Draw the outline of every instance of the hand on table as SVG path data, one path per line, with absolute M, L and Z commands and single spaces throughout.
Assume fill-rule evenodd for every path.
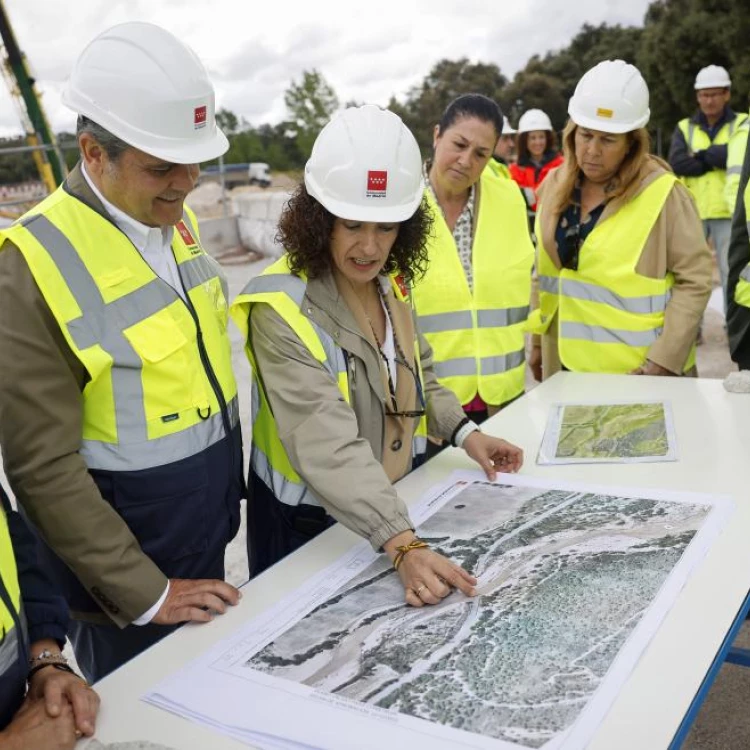
M 242 595 L 234 586 L 217 579 L 170 579 L 168 595 L 152 621 L 154 624 L 171 625 L 187 621 L 206 622 L 213 620 L 215 614 L 224 614 L 229 604 L 235 607 Z
M 80 676 L 56 669 L 52 666 L 47 666 L 32 674 L 26 699 L 26 704 L 38 702 L 45 706 L 47 715 L 53 719 L 61 716 L 65 707 L 70 706 L 73 712 L 75 730 L 81 735 L 90 736 L 94 734 L 96 717 L 99 709 L 100 699 L 96 692 Z
M 467 454 L 481 466 L 490 481 L 494 481 L 497 472 L 506 473 L 515 473 L 520 469 L 523 463 L 523 450 L 516 446 L 500 438 L 496 438 L 476 430 L 466 437 L 463 443 L 463 447 Z
M 436 604 L 457 588 L 468 596 L 476 596 L 476 578 L 461 567 L 428 547 L 412 549 L 404 554 L 398 568 L 398 573 L 405 590 L 405 601 L 412 606 L 420 607 L 426 604 Z M 393 537 L 385 543 L 384 549 L 392 562 L 398 553 L 398 546 L 406 545 L 417 540 L 412 530 L 408 530 Z
M 675 373 L 647 359 L 642 366 L 634 370 L 629 374 L 638 375 L 663 376 L 675 376 Z

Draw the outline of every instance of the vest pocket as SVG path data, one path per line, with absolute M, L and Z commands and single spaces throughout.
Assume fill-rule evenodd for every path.
M 159 363 L 178 352 L 189 343 L 187 338 L 172 317 L 169 310 L 164 309 L 123 331 L 126 337 L 143 360 L 150 363 Z

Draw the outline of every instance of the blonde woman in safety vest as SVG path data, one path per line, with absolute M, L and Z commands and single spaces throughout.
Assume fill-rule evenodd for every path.
M 695 374 L 695 340 L 700 320 L 711 291 L 711 259 L 691 196 L 662 161 L 648 154 L 648 89 L 638 69 L 620 60 L 602 62 L 583 75 L 568 106 L 570 118 L 564 132 L 565 165 L 550 176 L 542 189 L 537 217 L 539 306 L 532 317 L 532 328 L 543 336 L 534 352 L 533 363 L 537 371 L 543 363 L 545 379 L 561 369 L 579 372 L 661 375 Z
M 434 370 L 440 383 L 454 392 L 470 420 L 478 424 L 524 392 L 525 355 L 524 327 L 528 317 L 534 252 L 528 229 L 524 200 L 514 181 L 498 176 L 490 160 L 504 126 L 503 115 L 494 101 L 477 93 L 458 97 L 447 108 L 434 132 L 433 157 L 425 164 L 426 202 L 433 219 L 433 230 L 427 249 L 429 263 L 425 275 L 415 283 L 413 297 L 421 330 L 434 352 Z
M 407 509 L 391 484 L 408 473 L 414 459 L 423 456 L 426 428 L 466 450 L 492 478 L 496 471 L 516 471 L 522 464 L 522 451 L 506 442 L 483 434 L 468 422 L 453 394 L 435 381 L 431 348 L 416 330 L 408 298 L 410 281 L 424 270 L 430 219 L 423 205 L 420 154 L 414 137 L 394 113 L 369 105 L 345 110 L 324 128 L 315 143 L 303 180 L 282 214 L 278 231 L 287 254 L 250 282 L 232 306 L 232 315 L 244 333 L 253 373 L 253 442 L 250 459 L 248 537 L 251 574 L 260 572 L 338 520 L 368 540 L 393 561 L 405 589 L 406 602 L 414 606 L 438 603 L 454 586 L 471 595 L 476 581 L 470 574 L 417 539 Z

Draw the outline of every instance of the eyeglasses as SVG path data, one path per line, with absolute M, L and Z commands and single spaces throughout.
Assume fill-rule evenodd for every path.
M 565 255 L 563 264 L 563 268 L 570 270 L 577 271 L 578 269 L 580 252 L 582 244 L 581 233 L 581 224 L 580 219 L 568 228 L 564 236 L 565 248 Z
M 396 399 L 396 392 L 387 358 L 381 349 L 380 353 L 384 361 L 388 381 L 389 391 L 394 410 L 390 410 L 387 405 L 385 412 L 386 416 L 394 417 L 413 418 L 422 418 L 426 413 L 426 405 L 420 380 L 418 375 L 414 368 L 407 362 L 399 357 L 395 357 L 396 364 L 404 368 L 411 374 L 414 379 L 417 393 L 421 408 L 417 410 L 398 410 L 398 405 Z

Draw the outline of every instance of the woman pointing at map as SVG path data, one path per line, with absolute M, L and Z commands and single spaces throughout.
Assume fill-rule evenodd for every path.
M 542 185 L 536 222 L 539 307 L 530 319 L 531 329 L 541 335 L 529 364 L 546 378 L 558 371 L 659 375 L 695 374 L 695 342 L 700 320 L 711 292 L 711 259 L 695 206 L 688 192 L 663 161 L 649 154 L 649 93 L 645 82 L 636 67 L 619 60 L 601 62 L 581 78 L 567 108 L 570 118 L 563 134 L 565 161 Z
M 417 539 L 406 508 L 392 486 L 424 455 L 427 431 L 463 448 L 493 480 L 497 471 L 514 472 L 522 465 L 522 450 L 507 442 L 481 433 L 465 415 L 454 394 L 439 385 L 433 372 L 431 348 L 416 331 L 407 286 L 424 271 L 430 224 L 429 213 L 422 204 L 423 188 L 420 151 L 412 134 L 395 114 L 372 106 L 347 109 L 328 124 L 319 135 L 305 170 L 305 179 L 292 196 L 280 219 L 279 234 L 287 253 L 248 285 L 232 306 L 232 315 L 246 335 L 246 350 L 253 369 L 253 440 L 249 480 L 252 490 L 248 519 L 248 548 L 251 576 L 261 571 L 339 520 L 390 557 L 404 585 L 406 601 L 413 606 L 438 603 L 455 586 L 468 595 L 475 594 L 473 576 Z

